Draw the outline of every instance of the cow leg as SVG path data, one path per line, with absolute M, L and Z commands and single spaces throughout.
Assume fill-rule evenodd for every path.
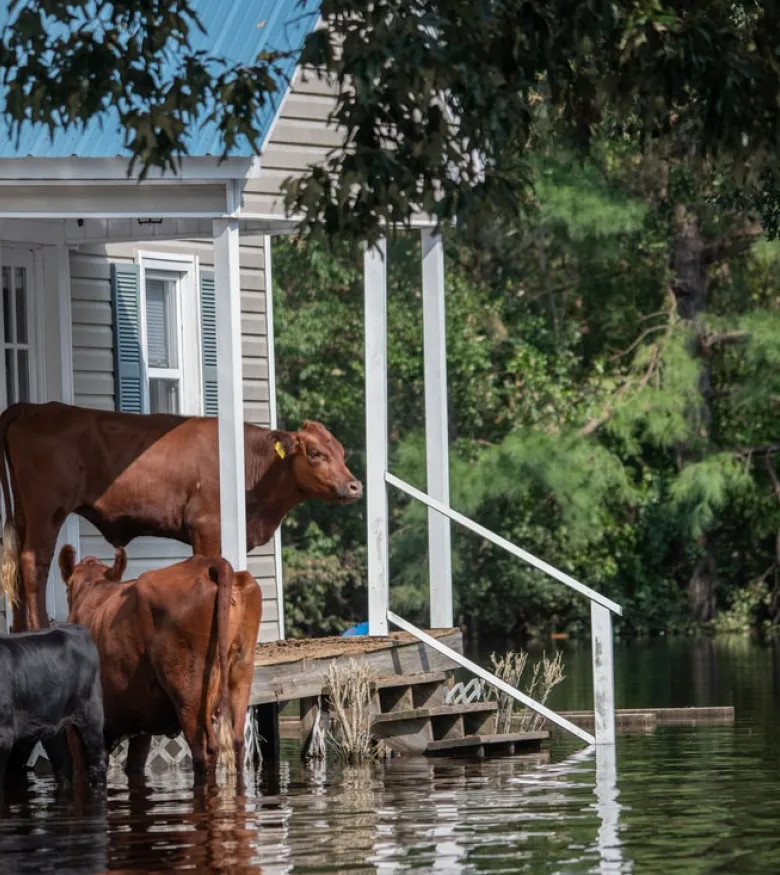
M 193 554 L 212 558 L 221 557 L 221 542 L 219 529 L 205 528 L 207 529 L 194 529 L 192 532 L 192 540 Z
M 57 531 L 52 532 L 47 528 L 37 530 L 32 523 L 27 526 L 27 532 L 38 532 L 37 545 L 32 543 L 27 535 L 21 553 L 21 570 L 26 599 L 27 617 L 27 628 L 32 630 L 48 628 L 50 624 L 46 607 L 46 584 L 56 542 Z
M 80 744 L 86 764 L 89 784 L 93 786 L 102 786 L 106 783 L 107 763 L 108 757 L 103 736 L 102 710 L 95 714 L 95 708 L 90 707 L 82 723 L 77 729 Z
M 73 765 L 66 732 L 64 730 L 43 741 L 42 744 L 53 767 L 55 778 L 58 784 L 71 785 L 73 778 Z
M 150 750 L 153 736 L 146 734 L 132 736 L 129 740 L 125 767 L 125 771 L 128 776 L 133 775 L 141 775 L 144 773 L 146 764 Z
M 10 757 L 13 749 L 13 737 L 7 733 L 2 733 L 0 736 L 0 796 L 2 792 Z
M 208 751 L 207 734 L 198 713 L 198 707 L 185 707 L 177 708 L 179 723 L 183 734 L 190 748 L 193 766 L 196 777 L 201 777 L 216 763 L 216 746 L 213 751 Z
M 235 665 L 230 675 L 230 693 L 233 721 L 233 731 L 236 766 L 240 773 L 243 769 L 245 754 L 245 726 L 251 691 L 251 683 L 253 675 L 253 661 L 250 659 Z
M 17 784 L 26 783 L 28 770 L 27 765 L 36 743 L 35 741 L 25 741 L 12 742 L 12 747 L 6 763 L 5 779 L 7 782 Z

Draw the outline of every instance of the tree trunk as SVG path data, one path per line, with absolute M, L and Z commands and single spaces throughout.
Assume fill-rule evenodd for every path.
M 698 217 L 690 213 L 683 204 L 678 204 L 675 213 L 675 223 L 676 233 L 672 257 L 672 266 L 674 273 L 673 288 L 679 316 L 693 323 L 695 332 L 691 345 L 692 349 L 701 350 L 699 316 L 706 309 L 708 288 L 707 277 L 708 259 L 704 256 L 708 248 L 701 233 Z M 696 563 L 688 584 L 688 602 L 691 618 L 698 622 L 706 622 L 714 617 L 715 605 L 715 590 L 718 577 L 712 537 L 705 531 L 700 539 L 700 544 L 704 549 L 704 555 Z M 708 358 L 703 358 L 699 384 L 701 403 L 699 413 L 702 431 L 710 432 L 712 425 L 711 367 Z
M 718 581 L 718 574 L 712 539 L 705 532 L 698 541 L 704 549 L 704 554 L 696 563 L 688 585 L 688 605 L 691 618 L 696 622 L 707 622 L 713 618 L 715 611 L 715 593 Z

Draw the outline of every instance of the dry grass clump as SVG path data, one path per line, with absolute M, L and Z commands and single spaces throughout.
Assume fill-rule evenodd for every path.
M 544 705 L 550 693 L 565 677 L 562 655 L 560 651 L 551 660 L 543 653 L 542 660 L 534 664 L 530 681 L 524 692 L 530 697 Z M 511 731 L 512 718 L 516 708 L 521 715 L 517 731 L 525 732 L 539 730 L 544 723 L 545 718 L 530 709 L 521 707 L 515 698 L 490 686 L 488 697 L 494 696 L 498 704 L 497 725 L 497 733 L 507 733 Z M 520 689 L 520 684 L 528 662 L 528 654 L 523 651 L 518 652 L 509 651 L 500 658 L 494 653 L 490 655 L 494 674 L 513 687 Z
M 371 734 L 372 713 L 371 708 L 371 682 L 373 674 L 369 667 L 362 661 L 351 659 L 345 664 L 331 663 L 328 673 L 328 681 L 330 689 L 329 700 L 331 724 L 328 734 L 328 742 L 339 758 L 352 764 L 366 761 L 374 756 Z

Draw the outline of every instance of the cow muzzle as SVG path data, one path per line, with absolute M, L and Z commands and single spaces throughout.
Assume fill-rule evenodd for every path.
M 352 480 L 338 486 L 336 492 L 340 499 L 346 503 L 357 501 L 363 496 L 363 486 L 361 481 L 357 480 Z

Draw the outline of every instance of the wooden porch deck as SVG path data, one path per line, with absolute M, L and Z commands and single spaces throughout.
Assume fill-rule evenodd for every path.
M 360 658 L 380 677 L 453 670 L 459 667 L 448 658 L 404 632 L 395 632 L 384 636 L 329 637 L 314 639 L 291 639 L 258 645 L 255 657 L 255 668 L 250 701 L 251 707 L 319 696 L 326 685 L 330 663 L 346 663 L 351 659 Z M 459 653 L 463 652 L 462 632 L 455 628 L 432 630 L 428 633 Z

